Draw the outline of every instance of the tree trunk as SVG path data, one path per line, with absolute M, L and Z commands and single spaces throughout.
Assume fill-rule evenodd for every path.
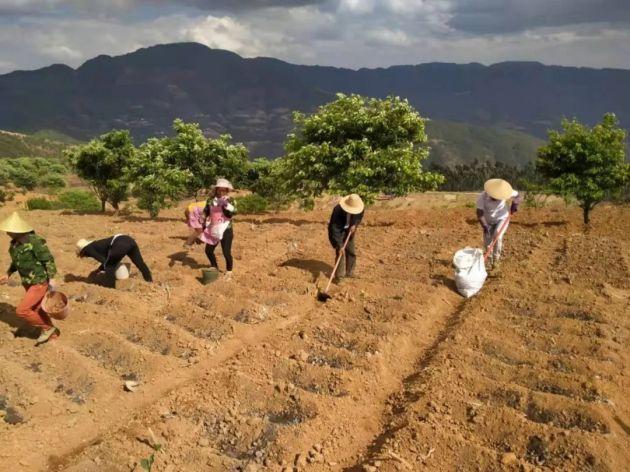
M 103 214 L 106 210 L 106 201 L 108 200 L 104 199 L 101 199 L 101 212 L 103 212 Z
M 590 219 L 590 215 L 589 215 L 591 208 L 590 204 L 585 204 L 583 207 L 583 217 L 584 223 L 585 225 L 589 225 Z

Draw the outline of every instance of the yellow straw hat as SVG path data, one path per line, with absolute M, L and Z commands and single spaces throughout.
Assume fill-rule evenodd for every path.
M 364 210 L 365 205 L 360 196 L 356 194 L 351 194 L 341 199 L 339 203 L 343 210 L 348 213 L 354 215 L 362 213 Z
M 0 222 L 0 230 L 5 232 L 12 233 L 28 233 L 34 230 L 32 226 L 23 219 L 17 212 L 13 212 L 9 217 Z
M 511 185 L 506 181 L 502 179 L 491 179 L 485 182 L 484 187 L 485 192 L 492 198 L 499 200 L 506 200 L 512 197 L 513 189 Z

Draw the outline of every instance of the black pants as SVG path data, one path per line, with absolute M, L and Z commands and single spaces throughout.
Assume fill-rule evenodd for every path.
M 338 242 L 329 231 L 329 240 L 334 249 L 335 249 L 336 259 L 341 257 L 335 276 L 336 278 L 340 278 L 348 276 L 352 276 L 356 263 L 356 253 L 354 235 L 350 238 L 342 255 L 341 253 L 341 249 L 343 242 L 339 245 L 339 240 Z M 344 242 L 348 234 L 344 233 L 343 238 Z
M 233 237 L 233 228 L 229 227 L 224 233 L 222 238 L 220 242 L 221 247 L 226 263 L 226 271 L 232 271 L 233 267 L 233 258 L 231 252 Z M 205 252 L 209 260 L 212 267 L 218 269 L 218 265 L 216 257 L 214 251 L 217 245 L 206 244 L 205 248 Z
M 115 239 L 110 249 L 109 255 L 107 259 L 106 264 L 103 268 L 106 274 L 105 279 L 105 286 L 115 288 L 116 279 L 115 275 L 116 269 L 123 258 L 127 255 L 132 262 L 140 271 L 145 281 L 149 282 L 153 281 L 151 272 L 143 260 L 139 247 L 134 239 L 126 235 L 122 235 Z

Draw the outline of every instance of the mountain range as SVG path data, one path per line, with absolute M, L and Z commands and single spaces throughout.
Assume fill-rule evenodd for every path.
M 433 63 L 409 66 L 356 70 L 318 66 L 295 65 L 271 58 L 243 58 L 229 51 L 214 49 L 195 43 L 176 43 L 150 47 L 117 57 L 101 55 L 88 61 L 76 69 L 58 64 L 34 71 L 16 71 L 0 76 L 0 129 L 27 132 L 50 129 L 83 141 L 114 128 L 130 129 L 136 141 L 169 133 L 174 118 L 198 122 L 208 135 L 227 133 L 248 146 L 253 157 L 282 155 L 282 144 L 291 125 L 292 110 L 312 111 L 318 106 L 334 99 L 337 92 L 362 94 L 377 97 L 395 95 L 407 98 L 423 115 L 431 119 L 428 130 L 440 161 L 463 161 L 475 157 L 511 161 L 527 160 L 550 128 L 558 127 L 562 117 L 574 117 L 589 124 L 595 123 L 607 112 L 615 112 L 624 126 L 630 125 L 630 70 L 546 66 L 536 62 L 506 62 L 492 65 Z M 472 155 L 474 147 L 481 155 Z

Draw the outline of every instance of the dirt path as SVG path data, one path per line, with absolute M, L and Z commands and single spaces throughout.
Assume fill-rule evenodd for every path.
M 239 218 L 235 231 L 236 270 L 233 279 L 203 287 L 196 278 L 207 262 L 200 246 L 187 253 L 180 249 L 185 231 L 174 209 L 155 222 L 133 217 L 59 215 L 51 212 L 29 212 L 40 233 L 46 236 L 64 274 L 66 292 L 78 298 L 57 342 L 34 349 L 32 339 L 12 336 L 19 323 L 12 314 L 22 287 L 3 288 L 0 306 L 0 392 L 7 414 L 0 424 L 0 437 L 6 446 L 0 454 L 0 470 L 129 471 L 153 452 L 156 471 L 205 470 L 408 470 L 499 469 L 505 452 L 515 453 L 511 467 L 547 467 L 576 470 L 611 470 L 628 460 L 627 427 L 630 418 L 623 380 L 627 370 L 628 323 L 621 315 L 628 307 L 628 228 L 626 209 L 604 207 L 595 214 L 596 230 L 588 235 L 579 231 L 577 212 L 555 209 L 524 212 L 511 228 L 502 276 L 490 280 L 479 297 L 466 302 L 454 292 L 450 264 L 454 250 L 477 242 L 479 235 L 469 208 L 436 209 L 436 194 L 424 204 L 419 199 L 388 202 L 369 212 L 359 238 L 360 276 L 332 289 L 334 298 L 324 305 L 315 301 L 316 285 L 323 284 L 333 262 L 325 236 L 326 211 Z M 158 283 L 149 286 L 135 276 L 117 291 L 88 284 L 83 277 L 93 265 L 72 255 L 75 238 L 96 237 L 119 232 L 131 234 L 137 238 Z M 123 391 L 124 379 L 138 379 L 139 389 L 132 393 Z M 159 453 L 149 446 L 159 442 Z

